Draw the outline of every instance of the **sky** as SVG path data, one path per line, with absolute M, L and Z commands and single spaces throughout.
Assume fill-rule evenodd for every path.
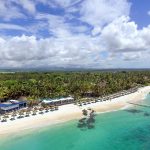
M 101 69 L 110 68 L 150 68 L 150 4 L 148 0 L 0 0 L 0 68 L 49 68 L 53 67 L 76 68 L 97 68 Z

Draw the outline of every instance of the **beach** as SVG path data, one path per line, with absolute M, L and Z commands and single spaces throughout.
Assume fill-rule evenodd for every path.
M 64 122 L 75 119 L 78 119 L 82 117 L 82 110 L 85 109 L 91 108 L 95 110 L 98 113 L 102 113 L 119 110 L 120 109 L 124 109 L 133 105 L 129 104 L 129 102 L 135 103 L 133 102 L 139 102 L 144 99 L 146 95 L 150 92 L 150 86 L 146 86 L 146 87 L 139 88 L 137 92 L 117 98 L 111 100 L 89 104 L 84 106 L 79 106 L 72 104 L 71 104 L 60 106 L 58 111 L 50 112 L 43 114 L 44 115 L 39 114 L 35 116 L 31 116 L 27 118 L 18 119 L 13 121 L 1 122 L 0 123 L 0 135 L 6 135 L 19 132 L 23 130 L 40 128 L 41 127 L 52 125 L 59 123 Z

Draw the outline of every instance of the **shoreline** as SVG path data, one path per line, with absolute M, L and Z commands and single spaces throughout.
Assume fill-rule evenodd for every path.
M 146 87 L 139 88 L 135 93 L 130 93 L 132 94 L 127 95 L 112 99 L 111 101 L 109 100 L 103 102 L 99 102 L 90 104 L 83 106 L 77 106 L 73 104 L 71 104 L 60 106 L 58 111 L 53 112 L 49 112 L 42 115 L 39 114 L 35 116 L 31 116 L 28 118 L 17 119 L 17 120 L 5 122 L 0 122 L 0 136 L 6 136 L 14 133 L 18 133 L 21 131 L 26 131 L 28 130 L 40 128 L 56 124 L 66 122 L 72 120 L 79 119 L 83 117 L 82 112 L 83 109 L 91 108 L 95 110 L 98 114 L 111 112 L 112 111 L 117 111 L 123 109 L 125 109 L 132 106 L 132 105 L 127 102 L 135 102 L 142 101 L 147 95 L 150 91 L 150 86 L 146 86 Z

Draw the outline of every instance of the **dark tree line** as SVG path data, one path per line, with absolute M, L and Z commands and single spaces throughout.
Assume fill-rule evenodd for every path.
M 0 98 L 7 98 L 5 99 L 17 98 L 21 96 L 25 96 L 29 99 L 50 98 L 72 95 L 76 98 L 82 97 L 89 93 L 93 96 L 96 97 L 105 95 L 117 92 L 122 90 L 126 90 L 130 88 L 134 87 L 139 84 L 146 85 L 150 84 L 150 71 L 145 71 L 113 72 L 100 72 L 96 71 L 98 72 L 29 72 L 5 73 L 1 73 L 0 76 Z

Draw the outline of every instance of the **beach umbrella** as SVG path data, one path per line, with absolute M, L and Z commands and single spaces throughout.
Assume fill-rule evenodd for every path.
M 11 116 L 10 120 L 15 120 L 15 118 L 16 114 L 14 112 Z
M 39 107 L 35 107 L 34 109 L 37 113 L 39 111 Z
M 27 111 L 30 115 L 32 110 L 31 108 L 28 108 Z
M 87 103 L 90 104 L 91 102 L 90 98 L 89 100 L 88 98 Z
M 15 110 L 13 113 L 14 118 L 16 115 L 17 117 L 17 112 Z
M 16 113 L 14 113 L 10 116 L 14 118 L 16 115 Z
M 38 110 L 33 110 L 33 114 L 31 115 L 36 115 L 37 111 Z
M 28 111 L 26 111 L 26 113 L 25 117 L 29 117 L 30 112 Z
M 37 111 L 39 109 L 36 107 L 34 107 L 34 110 Z
M 58 110 L 58 106 L 53 107 L 56 109 L 54 110 Z
M 77 105 L 79 103 L 76 101 L 75 100 L 74 105 Z
M 84 104 L 81 102 L 79 102 L 79 106 L 82 106 Z
M 47 106 L 45 109 L 45 112 L 49 112 L 49 110 Z
M 5 118 L 9 118 L 9 114 L 5 114 L 4 116 Z
M 28 117 L 30 113 L 30 111 L 31 110 L 27 109 L 25 111 L 25 117 Z
M 53 105 L 51 108 L 51 111 L 54 111 L 55 107 Z
M 39 114 L 43 114 L 43 110 L 44 110 L 41 106 L 39 109 Z
M 23 116 L 25 112 L 24 110 L 23 110 L 19 113 Z
M 51 109 L 51 105 L 49 105 L 48 107 L 49 111 Z
M 8 116 L 6 115 L 4 115 L 2 121 L 3 122 L 7 122 L 7 120 Z
M 24 112 L 22 111 L 19 112 L 19 117 L 17 118 L 23 118 Z

